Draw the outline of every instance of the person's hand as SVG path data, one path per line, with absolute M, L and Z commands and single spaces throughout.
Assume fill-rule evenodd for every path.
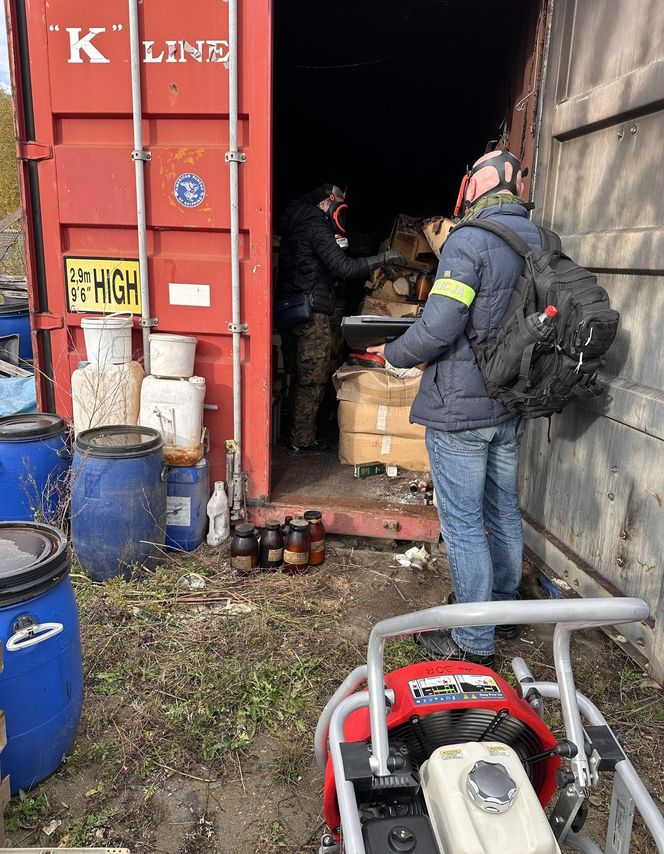
M 379 345 L 367 348 L 367 352 L 369 353 L 378 355 L 384 358 L 385 344 L 381 344 L 383 345 Z
M 398 251 L 394 250 L 389 250 L 384 253 L 384 258 L 383 263 L 386 264 L 398 263 L 403 262 L 404 258 L 402 254 Z

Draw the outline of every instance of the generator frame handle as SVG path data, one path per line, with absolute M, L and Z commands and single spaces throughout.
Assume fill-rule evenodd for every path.
M 388 749 L 387 715 L 395 694 L 385 689 L 383 665 L 384 642 L 390 637 L 407 636 L 430 630 L 505 624 L 554 624 L 554 660 L 558 682 L 537 682 L 522 659 L 515 659 L 512 666 L 523 691 L 536 691 L 543 697 L 560 699 L 568 739 L 581 747 L 576 758 L 583 757 L 584 762 L 573 766 L 575 775 L 587 781 L 584 786 L 593 784 L 585 753 L 582 715 L 593 725 L 607 726 L 606 720 L 594 704 L 575 689 L 570 652 L 571 631 L 644 620 L 649 617 L 649 608 L 643 600 L 636 598 L 598 598 L 566 601 L 529 601 L 470 603 L 441 606 L 384 620 L 373 628 L 369 639 L 366 672 L 368 687 L 366 692 L 352 693 L 352 685 L 359 687 L 365 672 L 364 666 L 355 669 L 344 681 L 327 704 L 316 734 L 317 745 L 326 744 L 329 727 L 329 746 L 340 814 L 344 850 L 349 854 L 365 854 L 360 818 L 352 784 L 345 780 L 341 748 L 344 741 L 344 726 L 348 715 L 368 705 L 371 726 L 372 770 L 378 777 L 380 768 L 385 769 Z M 618 786 L 622 786 L 637 808 L 656 843 L 658 851 L 664 854 L 664 818 L 628 758 L 616 763 L 613 801 L 619 796 Z M 564 838 L 579 851 L 596 852 L 602 850 L 589 840 L 568 830 L 556 836 L 560 841 Z M 629 840 L 621 847 L 618 854 L 629 850 Z M 616 808 L 612 803 L 612 819 L 616 821 Z M 321 749 L 319 759 L 320 766 L 324 755 Z
M 463 603 L 436 607 L 383 620 L 374 626 L 369 637 L 367 657 L 367 677 L 369 700 L 373 770 L 376 776 L 389 776 L 388 761 L 389 749 L 387 715 L 384 699 L 384 643 L 390 637 L 409 635 L 435 630 L 507 624 L 557 624 L 554 636 L 554 662 L 561 693 L 561 703 L 567 738 L 577 746 L 577 756 L 573 766 L 577 784 L 585 788 L 590 782 L 590 771 L 584 749 L 583 731 L 571 664 L 569 645 L 571 631 L 644 620 L 651 616 L 647 604 L 640 598 L 597 598 L 559 601 L 502 601 Z

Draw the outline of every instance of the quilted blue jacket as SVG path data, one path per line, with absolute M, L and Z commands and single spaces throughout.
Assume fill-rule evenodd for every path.
M 400 338 L 386 345 L 385 357 L 394 366 L 404 368 L 427 362 L 419 392 L 411 408 L 410 420 L 431 428 L 450 431 L 498 425 L 512 416 L 503 405 L 488 396 L 480 369 L 464 331 L 470 319 L 480 341 L 495 336 L 523 267 L 523 259 L 496 235 L 480 229 L 464 228 L 450 236 L 443 246 L 435 282 L 422 315 Z M 478 215 L 478 219 L 491 219 L 504 224 L 515 231 L 533 248 L 541 248 L 541 241 L 537 227 L 529 220 L 524 206 L 515 203 L 485 208 Z

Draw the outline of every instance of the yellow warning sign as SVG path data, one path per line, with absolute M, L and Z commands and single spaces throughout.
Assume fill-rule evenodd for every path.
M 130 312 L 136 315 L 141 315 L 141 297 L 139 263 L 137 259 L 123 259 L 76 257 L 65 257 L 64 261 L 68 311 L 73 312 Z

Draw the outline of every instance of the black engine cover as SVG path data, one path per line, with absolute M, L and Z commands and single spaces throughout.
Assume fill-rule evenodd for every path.
M 363 835 L 366 854 L 440 854 L 434 837 L 429 818 L 424 815 L 416 815 L 399 818 L 390 818 L 371 821 L 366 822 L 363 827 Z

